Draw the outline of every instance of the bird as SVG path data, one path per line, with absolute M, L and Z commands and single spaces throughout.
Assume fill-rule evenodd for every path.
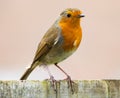
M 71 86 L 72 81 L 70 76 L 61 68 L 58 65 L 58 63 L 66 59 L 74 53 L 78 48 L 80 44 L 82 37 L 82 33 L 81 22 L 81 18 L 85 16 L 82 13 L 82 11 L 76 8 L 68 8 L 64 10 L 60 13 L 60 14 L 58 18 L 53 24 L 47 31 L 38 45 L 37 52 L 36 50 L 35 56 L 31 65 L 25 72 L 20 79 L 21 80 L 26 80 L 32 71 L 38 66 L 44 66 L 47 70 L 49 74 L 51 80 L 54 82 L 54 78 L 50 72 L 48 68 L 48 66 L 53 64 L 58 68 L 66 75 L 68 80 Z

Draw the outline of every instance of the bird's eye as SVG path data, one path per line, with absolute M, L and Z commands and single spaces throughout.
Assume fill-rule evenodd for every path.
M 71 18 L 71 14 L 67 14 L 68 19 L 70 16 Z

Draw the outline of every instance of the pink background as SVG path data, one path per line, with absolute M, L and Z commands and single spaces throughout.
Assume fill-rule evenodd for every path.
M 86 17 L 82 19 L 83 38 L 80 46 L 78 50 L 70 57 L 64 61 L 59 64 L 73 79 L 120 79 L 120 0 L 41 0 L 43 1 L 37 0 L 0 0 L 0 79 L 7 80 L 12 80 L 19 79 L 25 70 L 25 67 L 31 64 L 38 44 L 43 36 L 47 30 L 53 23 L 58 17 L 61 12 L 62 11 L 67 8 L 77 8 L 82 10 Z M 32 73 L 28 79 L 36 79 L 40 80 L 43 79 L 48 78 L 48 75 L 42 66 L 41 68 L 37 67 Z M 62 74 L 55 66 L 50 66 L 50 70 L 56 79 L 62 79 L 66 77 Z

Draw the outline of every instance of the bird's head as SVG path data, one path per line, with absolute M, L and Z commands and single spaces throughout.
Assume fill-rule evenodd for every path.
M 63 23 L 72 24 L 70 25 L 74 24 L 72 25 L 80 23 L 80 19 L 85 16 L 81 14 L 83 13 L 78 9 L 73 8 L 69 8 L 65 10 L 60 14 L 60 22 Z

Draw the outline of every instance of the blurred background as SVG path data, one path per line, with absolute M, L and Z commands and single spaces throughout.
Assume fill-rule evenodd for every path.
M 0 80 L 18 80 L 24 72 L 27 66 L 31 65 L 38 44 L 45 33 L 58 17 L 61 12 L 62 11 L 67 8 L 76 8 L 81 9 L 86 18 L 82 18 L 81 24 L 83 31 L 83 38 L 79 48 L 73 55 L 58 65 L 65 70 L 71 77 L 73 79 L 81 80 L 84 79 L 120 79 L 120 5 L 120 1 L 118 0 L 80 0 L 42 0 L 44 1 L 36 0 L 0 0 Z M 32 73 L 28 79 L 34 79 L 41 80 L 49 78 L 48 74 L 43 67 L 37 67 Z M 65 78 L 64 74 L 60 71 L 54 66 L 49 66 L 52 73 L 56 79 L 61 79 Z

